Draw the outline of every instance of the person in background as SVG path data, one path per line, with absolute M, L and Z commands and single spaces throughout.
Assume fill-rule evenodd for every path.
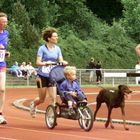
M 38 71 L 37 72 L 38 76 L 36 82 L 37 80 L 37 86 L 39 95 L 38 96 L 38 97 L 33 100 L 30 104 L 30 113 L 32 117 L 35 117 L 36 115 L 36 108 L 37 106 L 45 101 L 46 94 L 48 94 L 50 98 L 51 101 L 50 101 L 53 106 L 55 106 L 56 102 L 56 86 L 54 82 L 52 82 L 49 76 L 49 73 L 52 68 L 53 68 L 53 64 L 57 64 L 55 63 L 58 62 L 63 63 L 63 65 L 67 65 L 69 63 L 65 61 L 64 62 L 60 47 L 57 45 L 58 37 L 57 31 L 55 28 L 49 27 L 44 30 L 42 34 L 43 38 L 46 43 L 40 46 L 38 50 L 37 55 L 36 63 L 38 67 Z
M 78 81 L 76 79 L 76 67 L 70 66 L 66 66 L 64 69 L 64 74 L 66 78 L 60 85 L 59 88 L 59 92 L 61 92 L 64 96 L 65 100 L 68 102 L 69 110 L 70 115 L 74 114 L 73 106 L 76 102 L 80 101 L 85 102 L 87 102 L 87 99 L 85 95 L 82 91 L 80 87 L 80 85 Z
M 20 70 L 22 71 L 22 75 L 23 75 L 26 80 L 28 75 L 27 74 L 27 69 L 26 62 L 22 62 L 22 64 L 20 66 Z
M 7 124 L 7 120 L 5 118 L 3 114 L 3 109 L 5 101 L 5 92 L 6 76 L 6 66 L 5 57 L 8 58 L 10 57 L 10 52 L 7 51 L 7 46 L 8 42 L 9 32 L 5 29 L 7 25 L 8 21 L 8 19 L 7 14 L 6 14 L 2 12 L 0 12 L 0 124 Z
M 32 77 L 33 75 L 36 76 L 37 74 L 37 72 L 34 67 L 33 67 L 31 62 L 28 62 L 27 66 L 26 64 L 27 72 L 28 77 Z
M 140 73 L 140 62 L 139 60 L 135 66 L 136 73 Z M 140 77 L 136 77 L 136 84 L 140 84 Z
M 95 72 L 95 68 L 96 66 L 94 58 L 92 57 L 88 65 L 88 69 L 92 69 L 90 70 L 89 81 L 89 82 L 93 82 L 93 77 Z
M 100 83 L 102 80 L 102 74 L 101 67 L 102 69 L 101 62 L 99 61 L 97 61 L 96 68 L 96 83 L 99 84 L 100 84 Z
M 18 77 L 24 77 L 22 75 L 22 71 L 20 69 L 18 65 L 18 63 L 19 62 L 15 61 L 14 64 L 10 69 L 10 73 L 13 74 L 14 74 Z

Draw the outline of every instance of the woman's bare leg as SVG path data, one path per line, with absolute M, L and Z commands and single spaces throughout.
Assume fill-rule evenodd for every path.
M 38 93 L 39 95 L 36 99 L 35 97 L 34 104 L 35 106 L 39 105 L 39 104 L 44 102 L 46 97 L 46 91 L 47 93 L 46 87 L 42 88 L 38 88 Z
M 49 87 L 48 89 L 48 93 L 50 98 L 50 102 L 54 107 L 56 103 L 56 97 L 57 93 L 56 89 L 57 91 L 56 87 Z

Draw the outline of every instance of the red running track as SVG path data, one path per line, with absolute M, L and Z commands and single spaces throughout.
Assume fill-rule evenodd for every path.
M 140 126 L 138 125 L 129 125 L 129 131 L 125 131 L 122 124 L 114 123 L 115 129 L 108 128 L 104 128 L 104 122 L 100 122 L 96 121 L 94 124 L 93 128 L 90 132 L 86 132 L 79 127 L 78 121 L 73 120 L 69 120 L 61 118 L 58 118 L 58 124 L 53 130 L 49 130 L 46 126 L 44 119 L 44 114 L 38 114 L 36 118 L 31 118 L 31 117 L 28 111 L 25 111 L 21 109 L 19 109 L 12 105 L 12 103 L 16 100 L 24 98 L 29 100 L 29 101 L 36 97 L 37 95 L 37 89 L 35 88 L 25 88 L 23 89 L 18 88 L 14 89 L 7 89 L 6 96 L 6 101 L 4 109 L 4 113 L 8 123 L 7 125 L 0 125 L 0 140 L 63 140 L 117 140 L 123 140 L 125 139 L 130 140 L 134 139 L 135 140 L 139 140 L 140 138 Z M 137 87 L 131 89 L 136 90 L 135 94 L 126 102 L 126 118 L 129 120 L 140 121 L 140 93 L 137 91 L 140 91 L 140 87 L 135 88 Z M 107 111 L 105 106 L 103 105 L 99 111 L 99 112 L 96 117 L 106 117 Z M 119 109 L 115 109 L 113 112 L 113 119 L 121 119 L 121 114 Z M 99 88 L 90 88 L 86 89 L 82 89 L 87 93 L 94 93 L 99 91 Z M 89 103 L 95 102 L 95 99 L 96 95 L 92 95 L 88 96 Z M 46 102 L 39 106 L 40 109 L 45 109 L 47 105 L 48 101 L 47 99 Z M 93 110 L 95 109 L 95 105 L 92 105 Z M 24 103 L 27 105 L 28 107 L 28 103 Z

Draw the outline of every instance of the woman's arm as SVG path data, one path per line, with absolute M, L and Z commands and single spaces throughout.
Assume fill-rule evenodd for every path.
M 62 55 L 61 57 L 59 57 L 58 61 L 61 63 L 63 63 L 63 65 L 68 65 L 68 62 L 64 60 L 63 59 Z
M 55 64 L 57 62 L 49 61 L 43 61 L 42 63 L 42 58 L 38 56 L 36 60 L 36 62 L 37 66 L 45 66 Z

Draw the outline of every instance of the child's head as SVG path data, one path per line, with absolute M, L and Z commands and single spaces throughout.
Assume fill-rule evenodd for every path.
M 64 69 L 64 73 L 65 77 L 69 80 L 75 80 L 76 78 L 76 67 L 72 66 L 66 66 Z

